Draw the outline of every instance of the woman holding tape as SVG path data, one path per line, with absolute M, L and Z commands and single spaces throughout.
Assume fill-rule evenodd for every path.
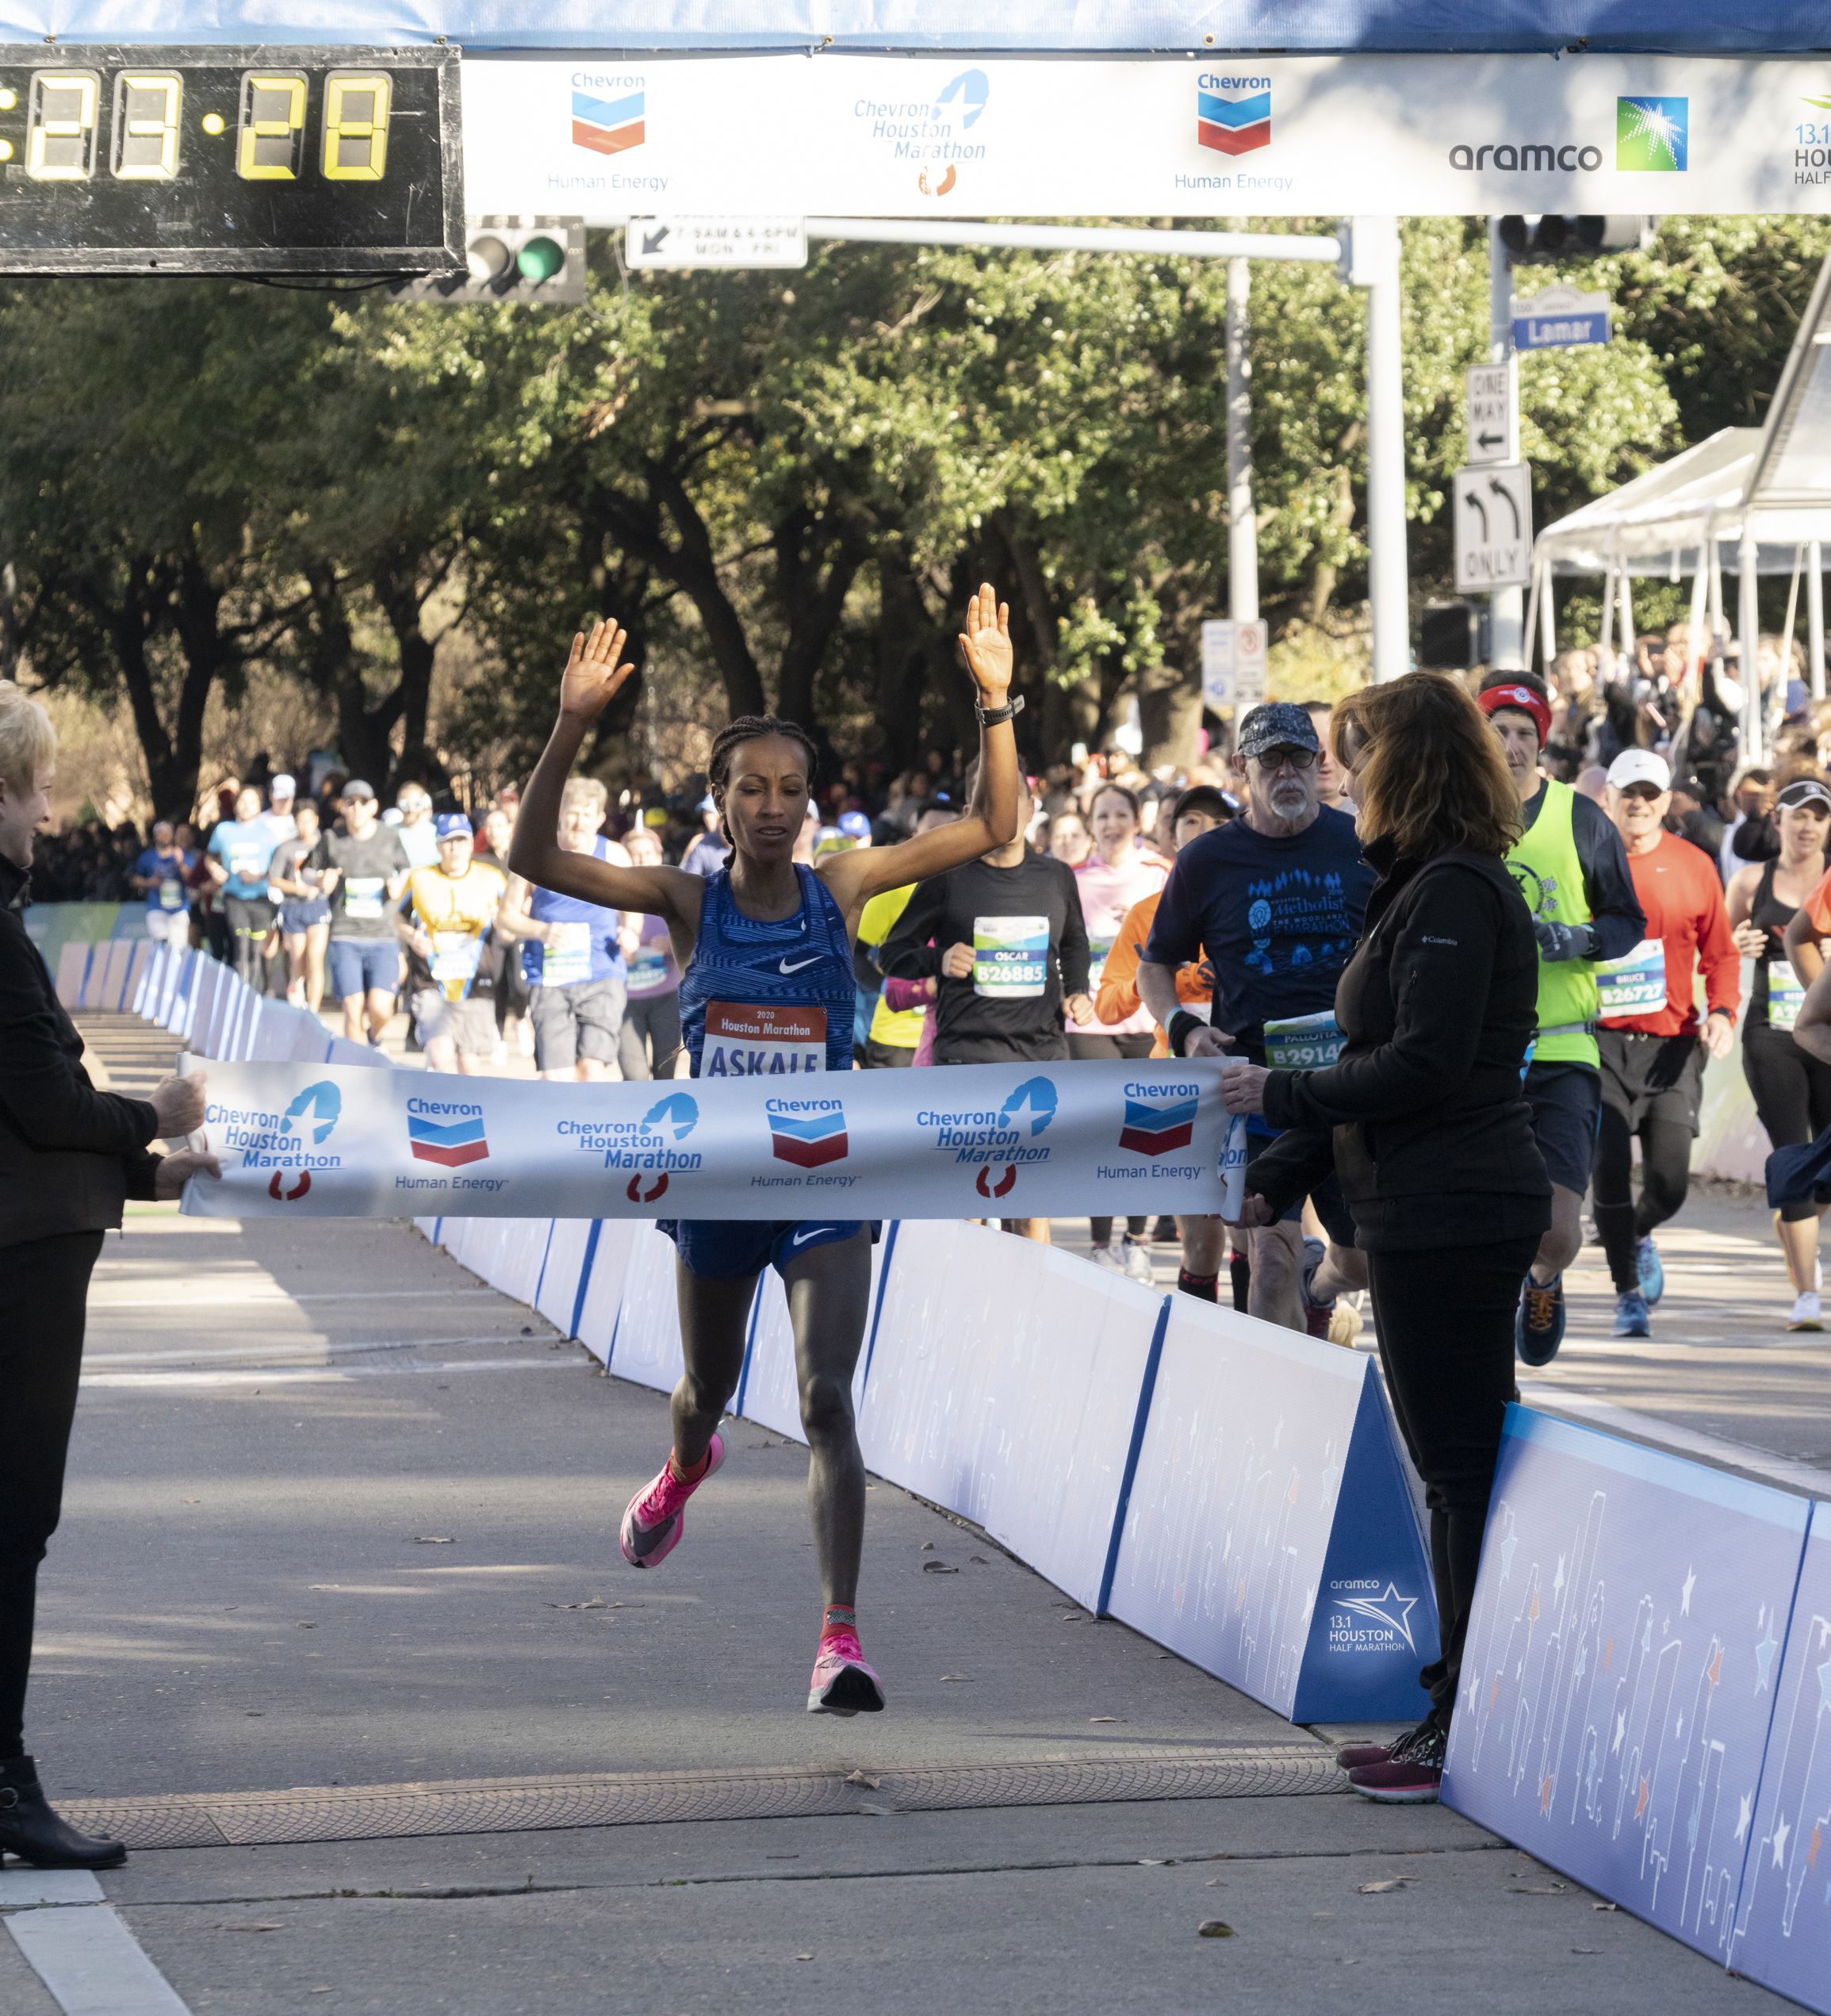
M 735 720 L 715 738 L 709 766 L 711 792 L 732 855 L 709 880 L 665 866 L 622 867 L 562 849 L 554 840 L 561 794 L 589 725 L 630 675 L 622 629 L 603 621 L 575 639 L 562 680 L 559 718 L 525 796 L 510 857 L 513 872 L 557 893 L 666 921 L 680 966 L 682 1029 L 695 1076 L 849 1070 L 856 988 L 852 956 L 863 906 L 874 894 L 942 874 L 1016 839 L 1021 818 L 1008 611 L 986 585 L 971 601 L 960 644 L 975 682 L 981 736 L 978 786 L 967 816 L 896 845 L 833 853 L 813 869 L 792 859 L 814 783 L 815 750 L 802 728 L 770 716 Z M 866 1497 L 850 1391 L 867 1317 L 873 1228 L 858 1221 L 661 1221 L 677 1247 L 676 1279 L 686 1370 L 672 1398 L 673 1446 L 658 1475 L 630 1501 L 622 1524 L 622 1551 L 634 1566 L 654 1568 L 680 1543 L 686 1501 L 724 1460 L 718 1424 L 739 1382 L 748 1314 L 758 1275 L 773 1263 L 784 1282 L 795 1335 L 802 1417 L 810 1451 L 810 1497 L 825 1609 L 807 1710 L 845 1715 L 883 1708 L 884 1692 L 860 1646 L 854 1608 Z
M 1505 764 L 1474 703 L 1448 677 L 1420 673 L 1354 695 L 1336 710 L 1332 730 L 1337 757 L 1350 770 L 1363 850 L 1381 878 L 1367 904 L 1365 933 L 1340 979 L 1335 1009 L 1344 1046 L 1333 1066 L 1309 1071 L 1231 1065 L 1222 1087 L 1230 1111 L 1262 1114 L 1281 1133 L 1247 1166 L 1243 1222 L 1269 1225 L 1335 1167 L 1366 1255 L 1380 1347 L 1396 1417 L 1427 1490 L 1442 1651 L 1420 1677 L 1434 1705 L 1420 1726 L 1395 1746 L 1361 1746 L 1342 1755 L 1354 1788 L 1381 1801 L 1423 1802 L 1436 1797 L 1505 1410 L 1514 1391 L 1513 1320 L 1519 1279 L 1549 1221 L 1550 1189 L 1521 1083 L 1536 1018 L 1538 954 L 1530 912 L 1503 860 L 1522 818 Z

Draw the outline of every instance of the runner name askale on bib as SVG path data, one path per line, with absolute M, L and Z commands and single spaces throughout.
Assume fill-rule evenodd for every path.
M 699 1077 L 757 1076 L 825 1071 L 826 1012 L 819 1005 L 760 1006 L 710 1002 L 707 1007 Z
M 975 918 L 973 983 L 975 995 L 992 998 L 1009 999 L 1040 997 L 1047 988 L 1049 919 L 1043 916 L 994 916 Z
M 1598 964 L 1595 969 L 1599 999 L 1599 1012 L 1603 1019 L 1648 1014 L 1665 1006 L 1668 995 L 1665 952 L 1663 940 L 1645 940 L 1621 960 Z

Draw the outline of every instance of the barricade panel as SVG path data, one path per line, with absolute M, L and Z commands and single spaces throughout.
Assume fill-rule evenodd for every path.
M 1810 1529 L 1785 1648 L 1779 1662 L 1765 1761 L 1752 1815 L 1737 1809 L 1737 1825 L 1746 1823 L 1745 1869 L 1729 1964 L 1734 1971 L 1821 2012 L 1831 2010 L 1831 1855 L 1825 1852 L 1831 1834 L 1831 1507 L 1820 1501 L 1812 1506 Z
M 81 1007 L 86 973 L 95 947 L 86 942 L 67 942 L 57 951 L 55 987 L 58 1000 L 67 1010 L 73 1011 Z
M 634 1248 L 638 1236 L 645 1229 L 641 1221 L 628 1220 L 603 1220 L 592 1257 L 584 1299 L 579 1313 L 577 1337 L 602 1363 L 609 1363 Z
M 596 1221 L 588 1219 L 554 1220 L 534 1301 L 537 1310 L 565 1335 L 573 1336 L 581 1316 L 579 1291 L 584 1284 L 584 1267 L 592 1247 L 592 1228 Z
M 1344 1507 L 1396 1483 L 1381 1395 L 1362 1405 L 1374 1375 L 1369 1358 L 1180 1295 L 1173 1297 L 1157 1379 L 1128 1506 L 1109 1602 L 1112 1614 L 1289 1718 L 1307 1670 L 1313 1692 L 1327 1692 L 1344 1720 L 1418 1717 L 1428 1705 L 1415 1676 L 1435 1645 L 1435 1604 L 1409 1504 L 1387 1505 L 1386 1530 L 1366 1537 L 1377 1558 L 1351 1575 L 1345 1550 L 1331 1548 Z M 1327 1661 L 1312 1649 L 1329 1628 L 1328 1580 L 1371 1581 L 1378 1572 L 1379 1589 L 1336 1592 L 1340 1599 L 1370 1604 L 1367 1655 Z
M 676 1302 L 673 1242 L 650 1222 L 634 1225 L 609 1360 L 610 1369 L 615 1376 L 670 1392 L 681 1375 L 683 1363 Z
M 734 1412 L 791 1440 L 806 1442 L 800 1421 L 793 1334 L 783 1281 L 772 1267 L 760 1276 L 742 1379 Z M 862 1410 L 871 1324 L 869 1314 L 852 1384 L 855 1410 Z M 883 1238 L 872 1248 L 870 1310 L 876 1308 L 886 1245 Z
M 956 1221 L 903 1221 L 900 1225 L 860 1419 L 860 1439 L 870 1469 L 975 1521 L 1081 1603 L 1095 1604 L 1104 1572 L 1147 1359 L 1163 1296 L 1119 1276 L 1096 1274 L 1081 1259 L 995 1230 Z
M 1808 1501 L 1517 1405 L 1508 1409 L 1443 1782 L 1444 1802 L 1714 1959 L 1726 1960 L 1806 1532 Z

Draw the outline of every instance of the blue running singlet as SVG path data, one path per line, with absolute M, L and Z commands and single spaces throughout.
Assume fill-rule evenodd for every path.
M 856 985 L 848 937 L 839 906 L 810 868 L 796 864 L 802 901 L 799 912 L 781 921 L 755 921 L 738 910 L 726 869 L 707 880 L 693 953 L 678 988 L 683 1032 L 695 1078 L 851 1070 Z

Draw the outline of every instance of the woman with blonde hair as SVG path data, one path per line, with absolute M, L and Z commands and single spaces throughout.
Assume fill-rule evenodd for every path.
M 6 1428 L 0 1467 L 0 1850 L 44 1868 L 108 1868 L 125 1857 L 122 1844 L 82 1835 L 49 1806 L 23 1742 L 23 1712 L 33 1642 L 36 1572 L 57 1523 L 82 1351 L 87 1286 L 107 1229 L 121 1226 L 125 1199 L 174 1199 L 193 1172 L 220 1173 L 214 1157 L 185 1150 L 159 1159 L 148 1152 L 154 1140 L 184 1136 L 203 1125 L 204 1077 L 166 1078 L 144 1102 L 94 1090 L 80 1060 L 83 1045 L 24 926 L 36 834 L 46 822 L 55 773 L 56 736 L 46 711 L 10 682 L 0 682 L 0 1416 Z
M 1503 859 L 1519 830 L 1521 807 L 1503 760 L 1479 709 L 1454 680 L 1423 671 L 1354 696 L 1335 711 L 1334 751 L 1350 775 L 1364 853 L 1381 877 L 1369 901 L 1363 938 L 1339 982 L 1335 1015 L 1346 1041 L 1337 1063 L 1316 1071 L 1231 1066 L 1223 1084 L 1229 1110 L 1262 1113 L 1281 1133 L 1247 1167 L 1243 1223 L 1268 1225 L 1335 1169 L 1369 1260 L 1369 1286 L 1389 1389 L 1410 1455 L 1426 1485 L 1442 1652 L 1419 1676 L 1433 1704 L 1423 1723 L 1394 1746 L 1355 1746 L 1341 1754 L 1354 1788 L 1381 1801 L 1417 1803 L 1436 1798 L 1506 1407 L 1514 1392 L 1514 1316 L 1520 1279 L 1549 1220 L 1550 1188 L 1520 1081 L 1537 1018 L 1538 951 L 1530 914 Z

